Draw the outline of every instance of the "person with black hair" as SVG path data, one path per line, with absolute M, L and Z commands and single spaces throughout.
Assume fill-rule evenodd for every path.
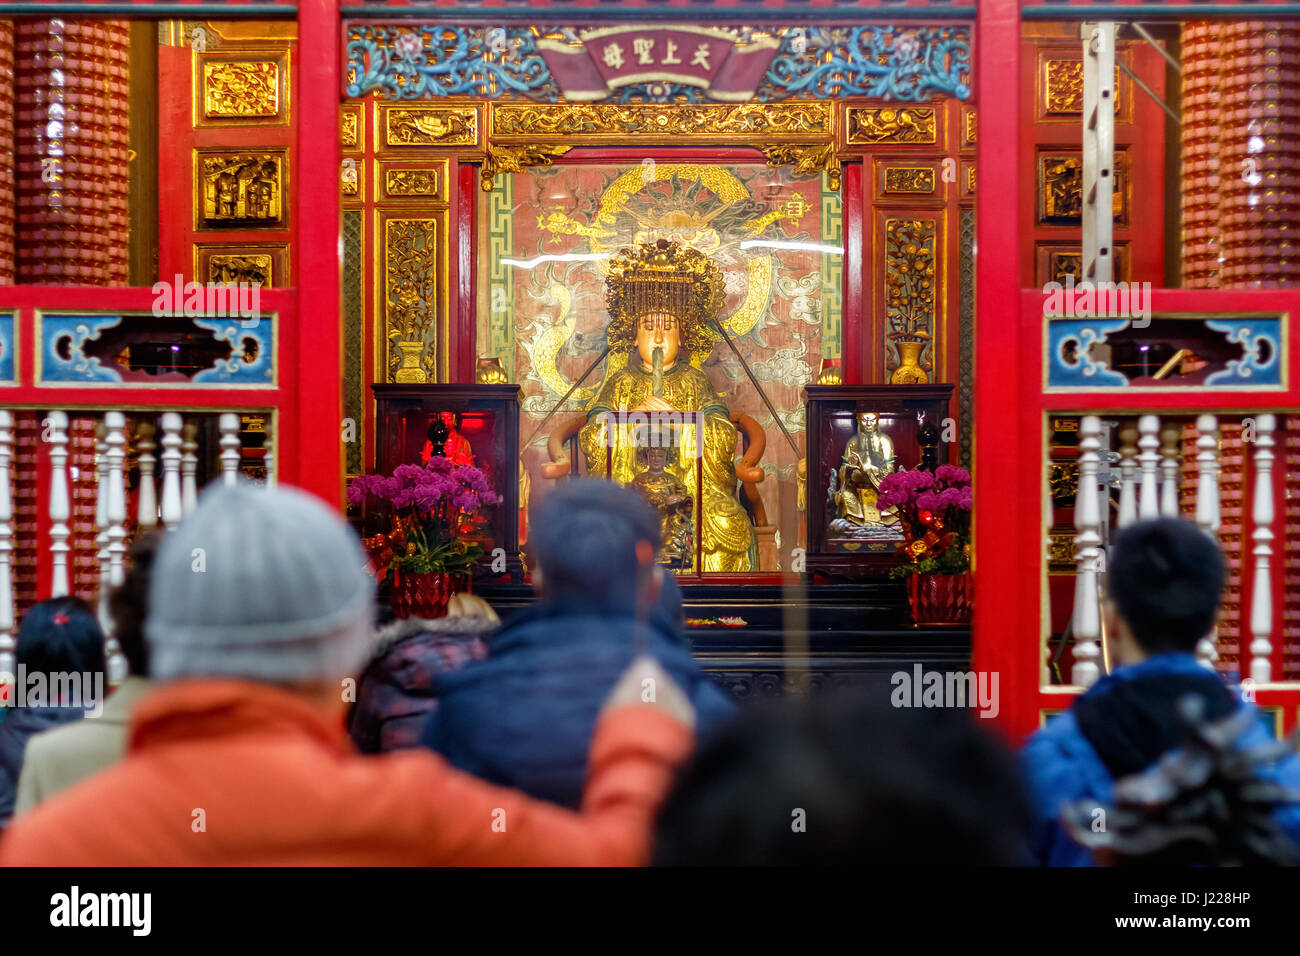
M 1234 694 L 1215 671 L 1201 667 L 1194 654 L 1198 642 L 1212 632 L 1224 585 L 1224 563 L 1219 544 L 1197 526 L 1183 519 L 1164 518 L 1132 524 L 1118 533 L 1110 546 L 1107 579 L 1109 596 L 1104 610 L 1111 656 L 1118 666 L 1076 700 L 1069 710 L 1032 735 L 1021 756 L 1033 790 L 1036 809 L 1035 857 L 1041 865 L 1089 865 L 1090 852 L 1070 838 L 1061 820 L 1062 808 L 1091 802 L 1099 809 L 1113 801 L 1115 780 L 1142 773 L 1184 742 L 1187 726 L 1180 714 L 1192 700 L 1206 721 L 1220 721 L 1247 707 L 1256 718 L 1237 744 L 1246 749 L 1267 742 L 1270 735 L 1254 707 Z M 1294 755 L 1260 772 L 1267 778 L 1288 787 L 1300 784 L 1300 757 Z M 1294 838 L 1300 838 L 1300 806 L 1279 810 L 1279 824 Z
M 0 829 L 6 826 L 14 814 L 20 775 L 24 764 L 24 753 L 30 739 L 44 730 L 84 718 L 88 708 L 98 708 L 104 700 L 92 698 L 104 691 L 105 661 L 103 632 L 91 607 L 78 597 L 58 597 L 35 604 L 26 612 L 20 625 L 15 651 L 19 685 L 9 691 L 18 698 L 9 702 L 17 705 L 0 726 Z M 72 692 L 76 699 L 63 696 Z
M 660 519 L 636 493 L 607 481 L 587 479 L 569 481 L 535 506 L 529 539 L 534 580 L 542 599 L 511 617 L 488 640 L 488 658 L 436 677 L 432 688 L 440 703 L 424 731 L 423 742 L 460 769 L 563 806 L 580 806 L 589 745 L 605 689 L 627 666 L 637 649 L 639 627 L 646 649 L 685 691 L 697 711 L 697 730 L 705 736 L 731 717 L 735 708 L 728 696 L 701 671 L 681 633 L 682 609 L 680 588 L 652 559 L 660 541 Z
M 28 742 L 17 794 L 16 814 L 24 813 L 59 792 L 119 761 L 126 750 L 129 717 L 136 703 L 153 687 L 148 678 L 148 653 L 144 630 L 148 601 L 148 587 L 153 559 L 162 535 L 156 532 L 143 535 L 130 548 L 128 567 L 122 584 L 109 593 L 108 606 L 118 642 L 127 663 L 127 677 L 114 689 L 103 706 L 103 712 L 94 720 L 76 722 L 39 733 Z
M 1031 806 L 1013 753 L 962 709 L 894 709 L 878 697 L 838 691 L 794 701 L 755 705 L 703 747 L 683 772 L 658 815 L 652 864 L 671 866 L 743 866 L 864 865 L 881 867 L 1023 865 L 1030 863 Z

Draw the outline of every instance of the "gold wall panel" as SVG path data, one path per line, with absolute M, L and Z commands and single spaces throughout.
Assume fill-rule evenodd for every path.
M 972 163 L 966 167 L 965 174 L 965 187 L 967 194 L 972 195 L 976 194 L 976 166 Z
M 936 187 L 936 170 L 931 166 L 882 166 L 881 190 L 882 194 L 934 194 Z
M 724 105 L 702 104 L 490 104 L 491 135 L 494 142 L 511 138 L 552 138 L 559 135 L 572 135 L 599 141 L 603 139 L 626 140 L 627 136 L 652 139 L 668 137 L 713 140 L 761 136 L 776 140 L 791 139 L 812 140 L 831 137 L 833 130 L 833 108 L 830 102 L 814 101 L 793 103 Z
M 201 243 L 194 246 L 194 277 L 199 282 L 261 282 L 264 289 L 279 288 L 288 285 L 288 243 L 247 244 L 243 243 Z
M 936 332 L 936 308 L 939 279 L 938 247 L 939 243 L 939 220 L 935 218 L 889 216 L 884 221 L 884 282 L 886 333 L 886 375 L 894 384 L 918 384 L 931 380 L 935 364 L 932 346 Z M 905 382 L 898 377 L 909 372 Z
M 196 229 L 287 229 L 285 195 L 288 186 L 287 149 L 259 150 L 195 149 L 194 169 Z
M 974 148 L 977 143 L 977 108 L 963 105 L 961 117 L 961 144 L 963 149 Z
M 1082 158 L 1079 151 L 1054 149 L 1038 153 L 1038 215 L 1040 225 L 1080 226 L 1082 222 L 1083 185 Z M 1113 213 L 1117 225 L 1126 225 L 1129 202 L 1128 192 L 1127 152 L 1123 147 L 1116 149 L 1113 171 Z
M 360 183 L 364 174 L 365 160 L 351 157 L 345 157 L 340 170 L 340 191 L 342 196 L 349 197 L 357 197 L 360 192 Z
M 387 351 L 386 381 L 436 381 L 440 342 L 439 317 L 446 317 L 445 221 L 434 218 L 381 215 L 383 243 L 383 298 L 381 306 Z
M 847 106 L 845 110 L 845 142 L 849 146 L 891 144 L 938 144 L 937 110 L 933 107 L 869 107 Z
M 380 104 L 385 132 L 384 143 L 388 146 L 473 146 L 478 143 L 479 135 L 478 110 L 473 107 L 397 107 Z
M 214 52 L 193 53 L 193 119 L 195 128 L 265 126 L 283 126 L 289 122 L 290 69 L 287 49 L 239 49 L 222 48 Z
M 340 143 L 344 151 L 364 151 L 364 125 L 362 121 L 362 109 L 360 105 L 346 104 L 340 108 Z
M 1044 61 L 1043 108 L 1045 114 L 1051 116 L 1081 116 L 1083 109 L 1083 64 L 1081 59 L 1068 59 L 1049 58 Z M 1121 98 L 1118 93 L 1120 81 L 1120 69 L 1117 64 L 1114 71 L 1114 109 L 1117 116 L 1121 112 Z
M 414 199 L 439 202 L 447 201 L 449 161 L 445 160 L 437 164 L 381 163 L 378 172 L 376 194 L 384 198 L 401 201 Z

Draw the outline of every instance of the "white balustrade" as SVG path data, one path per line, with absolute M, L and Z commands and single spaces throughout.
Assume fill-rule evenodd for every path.
M 270 420 L 268 416 L 265 426 L 266 435 L 263 447 L 264 451 L 265 484 L 268 490 L 274 489 L 276 485 L 275 466 L 275 451 Z
M 136 442 L 139 471 L 139 485 L 137 493 L 137 524 L 142 532 L 148 532 L 158 525 L 158 509 L 154 476 L 156 461 L 154 453 L 157 447 L 153 439 L 156 432 L 155 426 L 148 422 L 141 422 L 136 430 Z
M 1123 528 L 1137 520 L 1137 504 L 1135 476 L 1137 472 L 1138 430 L 1132 421 L 1125 421 L 1118 432 L 1120 443 L 1119 453 L 1121 458 L 1121 484 L 1117 518 L 1118 527 Z
M 61 411 L 50 411 L 43 424 L 43 436 L 50 445 L 49 457 L 51 468 L 50 493 L 48 507 L 48 515 L 51 523 L 49 535 L 53 571 L 50 597 L 60 597 L 69 595 L 69 573 L 68 562 L 70 547 L 68 540 L 70 532 L 67 522 L 70 515 L 69 489 L 67 468 L 68 448 L 68 415 Z
M 237 484 L 241 444 L 240 435 L 240 416 L 234 413 L 222 413 L 218 421 L 220 456 L 224 484 L 233 485 Z
M 11 556 L 13 548 L 13 509 L 10 473 L 13 442 L 13 416 L 8 410 L 0 410 L 0 675 L 14 675 L 16 666 L 15 655 L 13 584 Z
M 1250 627 L 1253 639 L 1251 645 L 1250 677 L 1257 683 L 1268 683 L 1271 679 L 1273 608 L 1270 570 L 1275 512 L 1274 505 L 1273 470 L 1276 418 L 1271 413 L 1256 416 L 1255 431 L 1255 480 L 1252 516 L 1255 566 L 1253 579 Z
M 106 634 L 112 626 L 108 611 L 108 597 L 110 589 L 110 560 L 108 528 L 108 495 L 106 490 L 108 469 L 107 448 L 107 427 L 104 421 L 96 422 L 95 433 L 96 502 L 96 537 L 99 590 L 98 603 L 98 615 L 101 626 Z
M 107 456 L 107 534 L 109 558 L 109 585 L 115 588 L 122 585 L 125 575 L 124 561 L 126 552 L 126 504 L 123 468 L 126 442 L 126 417 L 120 410 L 105 413 Z M 110 628 L 106 646 L 109 680 L 114 684 L 126 678 L 127 664 L 118 642 Z
M 167 412 L 162 415 L 161 420 L 163 433 L 161 438 L 162 452 L 162 488 L 160 512 L 161 522 L 168 528 L 174 527 L 181 521 L 183 508 L 180 474 L 183 419 L 179 413 Z
M 1220 525 L 1218 445 L 1219 440 L 1217 419 L 1212 415 L 1204 414 L 1197 418 L 1197 452 L 1198 472 L 1196 506 L 1196 523 L 1208 534 L 1216 538 Z M 1200 639 L 1196 647 L 1196 658 L 1203 667 L 1214 669 L 1217 658 L 1217 631 L 1212 632 Z
M 196 482 L 197 462 L 197 425 L 187 422 L 182 429 L 182 453 L 181 462 L 182 484 L 182 512 L 187 515 L 197 506 L 197 486 Z
M 1141 486 L 1138 511 L 1138 516 L 1142 521 L 1159 518 L 1159 483 L 1158 478 L 1159 418 L 1154 415 L 1144 415 L 1139 418 L 1138 423 L 1141 472 Z
M 1181 472 L 1181 425 L 1176 422 L 1169 422 L 1160 431 L 1162 460 L 1160 465 L 1162 478 L 1160 504 L 1160 517 L 1180 518 L 1181 510 L 1179 504 L 1179 480 Z
M 1100 676 L 1099 661 L 1100 614 L 1097 576 L 1101 566 L 1100 508 L 1097 494 L 1101 423 L 1096 415 L 1083 416 L 1080 425 L 1080 452 L 1075 514 L 1075 556 L 1077 568 L 1073 614 L 1074 662 L 1071 678 L 1073 684 L 1084 687 L 1090 687 Z

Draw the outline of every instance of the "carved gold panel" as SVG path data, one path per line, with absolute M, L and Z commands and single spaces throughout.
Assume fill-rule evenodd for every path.
M 447 201 L 448 171 L 449 163 L 445 160 L 437 164 L 381 163 L 377 175 L 377 194 L 387 199 L 402 200 L 415 199 L 429 201 L 443 202 Z
M 382 219 L 382 310 L 386 350 L 385 381 L 437 381 L 440 340 L 446 332 L 438 326 L 446 322 L 447 266 L 444 244 L 446 231 L 445 217 L 412 217 L 383 214 Z
M 850 146 L 892 144 L 938 144 L 938 123 L 936 107 L 870 107 L 848 106 L 845 110 L 845 143 Z
M 1043 109 L 1046 116 L 1081 116 L 1083 109 L 1083 64 L 1081 59 L 1049 58 L 1043 62 Z M 1114 73 L 1114 109 L 1116 114 L 1120 114 L 1122 97 L 1118 93 L 1120 82 L 1120 69 L 1117 64 Z
M 340 171 L 340 191 L 342 196 L 349 197 L 357 197 L 360 193 L 360 183 L 364 174 L 365 160 L 348 156 L 343 159 Z
M 1063 151 L 1053 150 L 1040 153 L 1038 157 L 1038 198 L 1039 220 L 1041 224 L 1077 226 L 1082 224 L 1083 184 L 1082 157 L 1078 151 Z M 1127 224 L 1128 197 L 1127 151 L 1122 148 L 1116 150 L 1113 171 L 1113 209 L 1116 225 Z
M 1068 571 L 1075 570 L 1077 566 L 1074 558 L 1075 538 L 1075 531 L 1057 532 L 1053 530 L 1050 534 L 1050 542 L 1048 554 L 1049 569 L 1060 571 Z
M 629 137 L 653 139 L 694 139 L 706 141 L 750 141 L 754 136 L 776 141 L 798 139 L 816 141 L 830 138 L 833 132 L 833 108 L 831 102 L 803 101 L 783 103 L 709 104 L 535 104 L 491 103 L 490 108 L 493 142 L 525 138 L 552 139 L 557 136 L 578 136 L 595 141 L 610 140 L 625 141 Z
M 201 243 L 194 246 L 194 277 L 201 282 L 261 283 L 266 290 L 290 285 L 288 270 L 289 252 L 288 243 L 245 244 L 241 243 Z
M 966 195 L 974 195 L 976 192 L 976 166 L 973 162 L 965 166 L 964 186 Z
M 963 105 L 961 116 L 961 144 L 963 149 L 976 147 L 977 142 L 977 108 Z
M 363 107 L 359 104 L 344 104 L 340 110 L 340 144 L 345 152 L 358 151 L 364 151 L 364 124 L 362 120 L 362 113 Z
M 420 146 L 475 146 L 479 140 L 478 110 L 473 107 L 413 107 L 380 105 L 385 133 L 384 144 L 391 147 Z
M 885 194 L 934 194 L 936 187 L 936 172 L 933 166 L 892 166 L 886 165 L 881 167 L 881 192 Z
M 1084 280 L 1081 247 L 1077 244 L 1042 243 L 1037 246 L 1037 285 L 1041 286 L 1053 281 L 1064 284 L 1071 276 L 1076 283 Z M 1127 281 L 1129 277 L 1129 257 L 1126 242 L 1117 242 L 1112 245 L 1114 281 Z
M 939 224 L 938 219 L 906 216 L 891 216 L 884 219 L 884 302 L 886 346 L 886 375 L 897 384 L 920 384 L 930 380 L 934 367 L 933 342 L 936 330 L 936 296 L 939 268 L 938 258 Z M 897 380 L 900 371 L 909 377 L 906 382 Z
M 194 53 L 194 91 L 193 102 L 194 124 L 197 128 L 212 127 L 284 125 L 289 121 L 289 101 L 290 79 L 287 51 L 262 49 L 250 50 L 223 49 L 213 53 Z
M 285 229 L 287 225 L 285 196 L 288 185 L 287 149 L 279 148 L 254 150 L 197 149 L 194 154 L 195 213 L 197 229 Z

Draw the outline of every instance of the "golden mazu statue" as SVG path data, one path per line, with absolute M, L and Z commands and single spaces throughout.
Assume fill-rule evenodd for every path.
M 681 452 L 665 468 L 701 504 L 703 571 L 738 572 L 753 570 L 756 562 L 756 538 L 749 516 L 738 499 L 735 463 L 738 433 L 725 406 L 702 371 L 689 363 L 690 353 L 707 353 L 713 344 L 706 323 L 720 311 L 724 295 L 722 275 L 716 264 L 701 252 L 664 239 L 623 250 L 610 261 L 606 299 L 611 318 L 606 334 L 612 355 L 626 353 L 627 365 L 609 374 L 587 411 L 587 421 L 578 434 L 590 475 L 606 475 L 621 485 L 630 485 L 646 467 L 644 454 L 638 463 L 638 442 L 628 427 L 616 426 L 610 436 L 604 412 L 697 412 L 703 414 L 702 489 L 698 489 L 695 422 L 679 425 Z

